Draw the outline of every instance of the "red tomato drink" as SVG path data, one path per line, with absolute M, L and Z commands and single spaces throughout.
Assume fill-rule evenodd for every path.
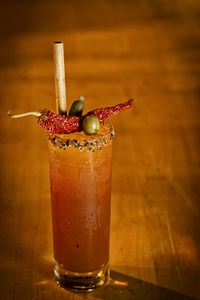
M 53 231 L 55 267 L 55 274 L 58 282 L 65 287 L 79 289 L 84 289 L 89 290 L 104 284 L 108 275 L 109 249 L 110 215 L 111 179 L 112 140 L 114 136 L 114 131 L 110 123 L 103 123 L 99 133 L 91 136 L 85 135 L 83 131 L 69 134 L 49 134 L 49 150 L 52 214 Z

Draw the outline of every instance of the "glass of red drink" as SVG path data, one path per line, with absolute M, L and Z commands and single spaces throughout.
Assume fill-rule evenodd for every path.
M 106 283 L 109 273 L 109 245 L 110 223 L 111 176 L 112 142 L 114 135 L 114 131 L 111 124 L 105 122 L 101 124 L 101 129 L 98 134 L 87 136 L 83 131 L 69 134 L 48 134 L 49 140 L 49 151 L 50 173 L 51 195 L 55 268 L 55 274 L 57 282 L 62 286 L 67 288 L 81 290 L 91 290 Z

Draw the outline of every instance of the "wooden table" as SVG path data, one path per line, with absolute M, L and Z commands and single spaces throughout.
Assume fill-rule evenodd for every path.
M 0 296 L 2 300 L 13 299 L 74 299 L 156 299 L 200 299 L 200 187 L 199 132 L 200 128 L 199 105 L 200 41 L 199 20 L 200 4 L 199 0 L 131 1 L 42 1 L 22 2 L 12 0 L 1 5 L 0 89 L 1 103 L 0 117 L 1 131 L 1 228 L 1 245 L 0 249 L 1 283 Z M 37 110 L 47 107 L 55 111 L 55 100 L 52 49 L 52 42 L 56 40 L 63 40 L 65 47 L 67 100 L 69 104 L 83 94 L 86 100 L 86 110 L 107 105 L 113 105 L 133 97 L 135 101 L 133 109 L 111 118 L 116 130 L 113 158 L 111 245 L 110 254 L 111 280 L 107 286 L 89 294 L 76 294 L 62 289 L 55 284 L 53 276 L 53 262 L 47 143 L 45 133 L 38 125 L 34 117 L 12 120 L 7 117 L 7 110 L 17 113 Z

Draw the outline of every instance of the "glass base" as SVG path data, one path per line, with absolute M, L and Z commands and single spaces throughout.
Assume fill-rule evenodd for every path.
M 91 272 L 82 273 L 69 271 L 64 268 L 56 262 L 54 270 L 56 281 L 58 284 L 65 288 L 78 291 L 91 291 L 95 289 L 96 287 L 100 287 L 104 285 L 106 282 L 109 276 L 109 268 L 108 264 L 102 267 L 102 268 L 95 271 Z

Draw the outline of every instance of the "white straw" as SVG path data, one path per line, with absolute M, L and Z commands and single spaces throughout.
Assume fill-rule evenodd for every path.
M 66 95 L 65 78 L 65 74 L 64 55 L 64 46 L 62 42 L 54 42 L 54 46 L 55 66 L 55 77 L 56 85 L 55 83 L 56 89 L 56 94 L 57 112 L 60 114 L 65 114 L 67 113 L 66 100 Z

